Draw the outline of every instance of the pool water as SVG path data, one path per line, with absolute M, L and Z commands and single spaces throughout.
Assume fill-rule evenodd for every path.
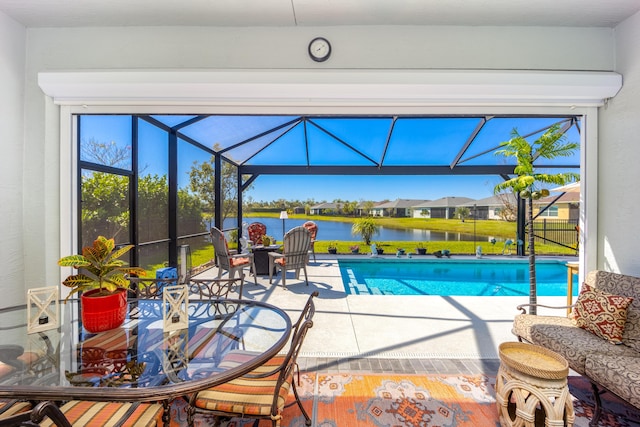
M 339 266 L 346 293 L 356 295 L 430 295 L 453 296 L 529 296 L 529 267 L 528 260 L 452 260 L 387 259 L 373 258 L 355 260 L 339 260 Z M 566 262 L 557 260 L 537 261 L 536 268 L 537 296 L 567 296 L 567 271 Z M 574 295 L 578 294 L 579 289 L 574 289 Z

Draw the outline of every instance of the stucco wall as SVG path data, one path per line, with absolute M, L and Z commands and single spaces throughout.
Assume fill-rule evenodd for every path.
M 613 32 L 607 28 L 465 27 L 366 27 L 290 28 L 182 28 L 178 27 L 160 28 L 107 28 L 29 29 L 29 44 L 30 72 L 44 69 L 139 68 L 262 68 L 285 69 L 310 68 L 444 68 L 594 70 L 612 70 L 614 55 L 612 50 Z M 307 46 L 312 37 L 322 34 L 332 42 L 332 58 L 325 63 L 319 65 L 310 60 L 307 53 Z
M 638 163 L 640 156 L 640 54 L 640 12 L 617 27 L 615 32 L 616 44 L 616 71 L 623 75 L 623 87 L 619 94 L 605 107 L 601 109 L 599 128 L 600 136 L 598 157 L 599 163 L 598 191 L 599 195 L 598 218 L 599 233 L 598 238 L 598 252 L 599 268 L 640 276 L 640 256 L 639 252 L 640 222 L 640 193 L 638 189 L 640 178 Z
M 22 196 L 24 189 L 22 184 L 23 164 L 23 152 L 24 78 L 26 33 L 25 29 L 2 13 L 0 13 L 0 144 L 2 152 L 0 159 L 0 256 L 2 262 L 2 306 L 19 302 L 23 297 L 23 286 L 18 286 L 24 282 L 23 245 Z
M 613 31 L 604 28 L 424 27 L 234 28 L 119 28 L 28 29 L 27 39 L 25 156 L 30 160 L 24 164 L 24 188 L 29 190 L 24 199 L 24 249 L 34 263 L 25 273 L 25 284 L 52 282 L 60 272 L 55 263 L 59 256 L 60 152 L 58 108 L 45 98 L 37 85 L 37 72 L 50 70 L 123 69 L 274 68 L 279 69 L 324 68 L 432 68 L 612 70 L 614 62 Z M 329 38 L 333 46 L 333 57 L 324 64 L 316 64 L 307 57 L 307 45 L 310 39 L 318 34 Z

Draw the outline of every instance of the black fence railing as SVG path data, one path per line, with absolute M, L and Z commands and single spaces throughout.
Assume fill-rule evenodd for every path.
M 536 243 L 556 244 L 568 248 L 578 250 L 579 237 L 578 228 L 578 220 L 539 219 L 534 221 L 534 235 Z

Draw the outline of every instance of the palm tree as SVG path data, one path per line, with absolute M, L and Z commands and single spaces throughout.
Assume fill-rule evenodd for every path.
M 542 187 L 546 184 L 561 185 L 579 180 L 579 174 L 570 172 L 554 174 L 537 173 L 534 163 L 538 158 L 551 159 L 571 156 L 580 145 L 575 142 L 566 142 L 566 137 L 558 125 L 553 125 L 531 144 L 514 129 L 511 134 L 512 138 L 500 144 L 501 149 L 496 151 L 495 155 L 502 155 L 506 157 L 515 157 L 518 163 L 513 172 L 517 176 L 495 186 L 493 193 L 497 194 L 503 191 L 509 189 L 524 199 L 528 200 L 527 217 L 527 226 L 529 254 L 530 290 L 529 303 L 533 306 L 529 309 L 531 314 L 536 314 L 536 306 L 537 302 L 534 237 L 533 220 L 533 201 L 549 195 L 549 190 Z
M 461 222 L 465 222 L 465 219 L 470 215 L 470 211 L 469 208 L 465 207 L 457 207 L 454 212 L 454 217 L 460 218 Z
M 379 226 L 371 217 L 357 219 L 352 226 L 352 234 L 356 235 L 359 234 L 363 239 L 366 245 L 370 245 L 371 238 L 379 232 Z

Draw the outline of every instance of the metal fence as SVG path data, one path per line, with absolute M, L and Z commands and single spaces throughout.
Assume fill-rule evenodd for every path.
M 539 219 L 539 220 L 534 221 L 534 234 L 536 243 L 556 244 L 568 248 L 578 250 L 579 237 L 578 228 L 578 220 Z

